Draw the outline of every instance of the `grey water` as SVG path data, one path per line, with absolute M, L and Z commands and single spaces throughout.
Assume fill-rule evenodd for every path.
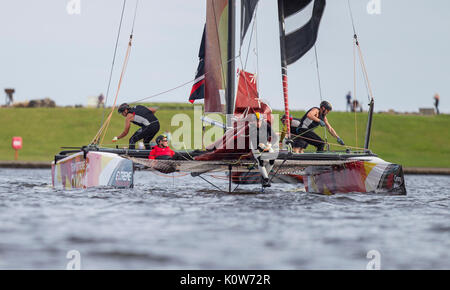
M 0 169 L 0 269 L 64 269 L 76 266 L 82 269 L 363 269 L 377 267 L 381 269 L 450 269 L 450 176 L 406 176 L 408 196 L 399 196 L 356 194 L 327 196 L 308 194 L 300 187 L 289 185 L 274 185 L 262 194 L 258 186 L 242 186 L 238 189 L 252 192 L 231 195 L 222 193 L 202 180 L 188 176 L 161 176 L 148 172 L 136 172 L 135 188 L 126 190 L 107 188 L 80 190 L 56 190 L 51 187 L 50 170 Z M 225 180 L 209 176 L 210 181 L 225 189 L 227 185 Z

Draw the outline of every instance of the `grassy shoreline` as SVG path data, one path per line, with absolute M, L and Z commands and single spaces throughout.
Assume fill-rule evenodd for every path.
M 78 108 L 1 108 L 0 121 L 2 125 L 0 131 L 0 160 L 9 161 L 14 159 L 14 151 L 11 147 L 11 140 L 13 136 L 21 136 L 23 140 L 23 148 L 19 152 L 19 161 L 51 161 L 56 153 L 64 146 L 82 146 L 90 143 L 100 127 L 103 117 L 110 112 L 102 109 Z M 375 114 L 370 149 L 386 161 L 401 164 L 406 167 L 419 167 L 450 168 L 450 119 L 450 115 L 428 116 Z M 331 124 L 349 146 L 363 147 L 367 117 L 367 113 L 358 113 L 332 112 L 328 118 Z M 172 117 L 176 114 L 186 114 L 194 123 L 194 111 L 192 106 L 188 104 L 159 103 L 151 105 L 160 107 L 157 114 L 161 124 L 161 131 L 173 132 L 180 127 L 171 125 Z M 124 123 L 124 118 L 114 113 L 103 144 L 108 147 L 111 139 L 122 132 Z M 300 118 L 305 112 L 293 111 L 293 115 Z M 323 128 L 316 128 L 316 133 L 323 136 Z M 328 142 L 336 143 L 335 139 L 328 134 Z M 138 128 L 133 125 L 128 137 Z M 339 147 L 331 146 L 331 150 L 339 150 Z

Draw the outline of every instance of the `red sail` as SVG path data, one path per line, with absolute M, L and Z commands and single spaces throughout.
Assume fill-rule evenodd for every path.
M 235 160 L 246 154 L 250 153 L 249 141 L 248 137 L 249 133 L 249 128 L 248 123 L 251 119 L 251 115 L 257 112 L 261 113 L 268 122 L 271 123 L 271 108 L 258 98 L 256 79 L 255 75 L 241 70 L 239 73 L 238 91 L 236 96 L 235 117 L 236 121 L 233 125 L 233 128 L 229 128 L 226 132 L 223 137 L 207 147 L 210 152 L 195 157 L 195 160 L 200 160 L 204 161 L 209 160 Z
M 254 74 L 246 72 L 247 71 L 239 70 L 239 76 L 238 89 L 236 97 L 235 114 L 236 115 L 242 114 L 246 112 L 253 113 L 258 112 L 266 115 L 266 119 L 271 123 L 271 108 L 266 104 L 260 100 L 257 88 L 256 76 Z

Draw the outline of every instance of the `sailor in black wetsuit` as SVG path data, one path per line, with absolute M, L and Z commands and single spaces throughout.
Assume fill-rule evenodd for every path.
M 316 147 L 318 152 L 322 152 L 324 148 L 325 143 L 318 135 L 313 132 L 314 128 L 320 125 L 320 126 L 324 127 L 326 126 L 331 135 L 335 137 L 340 145 L 344 146 L 345 144 L 328 122 L 326 116 L 332 109 L 331 103 L 324 101 L 320 103 L 320 108 L 314 107 L 309 110 L 302 118 L 299 126 L 296 131 L 296 135 L 298 135 L 293 138 L 299 139 L 300 153 L 304 153 L 304 149 L 310 144 Z
M 274 165 L 279 152 L 279 140 L 278 136 L 274 131 L 268 121 L 263 119 L 260 113 L 256 112 L 255 114 L 256 120 L 252 120 L 249 125 L 250 148 L 254 157 L 258 163 L 258 168 L 260 172 L 262 179 L 262 187 L 270 187 L 269 175 Z
M 113 138 L 113 143 L 124 137 L 128 134 L 130 127 L 130 122 L 141 127 L 139 130 L 137 130 L 129 140 L 129 149 L 135 149 L 135 143 L 140 140 L 143 139 L 146 150 L 151 150 L 150 142 L 160 129 L 160 125 L 158 120 L 154 114 L 156 111 L 156 109 L 139 105 L 131 107 L 126 103 L 119 105 L 118 112 L 126 117 L 125 124 L 125 128 L 123 132 L 118 136 Z

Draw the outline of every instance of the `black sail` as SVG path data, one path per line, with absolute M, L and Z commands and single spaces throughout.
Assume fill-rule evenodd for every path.
M 254 13 L 255 10 L 259 0 L 242 0 L 241 3 L 241 44 L 246 34 L 253 17 Z
M 300 11 L 301 11 L 309 5 L 313 0 L 287 0 L 283 1 L 279 1 L 278 3 L 282 6 L 281 8 L 283 9 L 285 18 L 286 18 Z
M 293 64 L 309 51 L 314 45 L 317 39 L 318 31 L 323 13 L 326 5 L 326 0 L 314 0 L 314 5 L 311 19 L 303 26 L 287 34 L 281 36 L 282 45 L 284 45 L 284 55 L 287 65 Z M 279 9 L 283 10 L 284 17 L 283 21 L 293 15 L 305 9 L 313 0 L 278 0 Z
M 189 101 L 193 104 L 195 100 L 200 99 L 204 99 L 205 97 L 205 63 L 204 58 L 205 60 L 205 33 L 206 27 L 203 32 L 201 43 L 198 56 L 199 58 L 199 64 L 196 73 L 194 84 L 191 90 Z

